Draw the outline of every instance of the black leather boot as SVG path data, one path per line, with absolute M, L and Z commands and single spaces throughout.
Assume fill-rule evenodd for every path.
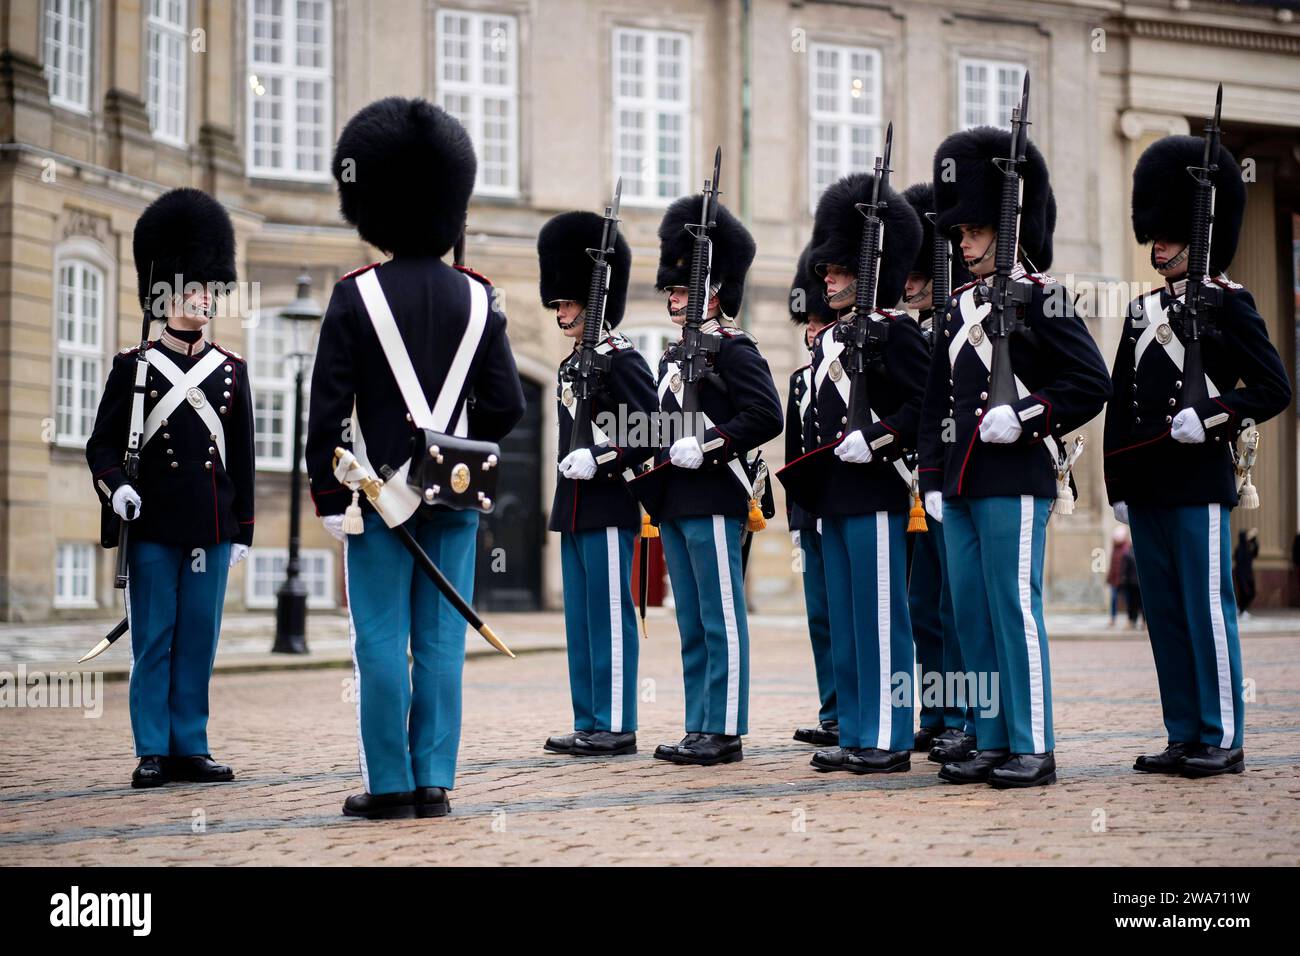
M 1198 778 L 1228 774 L 1238 774 L 1244 772 L 1244 751 L 1240 748 L 1227 749 L 1206 745 L 1199 752 L 1184 758 L 1180 767 L 1183 777 Z
M 343 815 L 371 819 L 413 819 L 416 815 L 413 792 L 408 791 L 375 795 L 367 792 L 352 795 L 347 798 L 343 806 Z
M 858 774 L 904 772 L 910 770 L 910 750 L 892 751 L 876 748 L 849 748 L 844 751 L 843 769 Z
M 972 758 L 976 752 L 976 737 L 959 730 L 953 730 L 938 738 L 928 757 L 930 761 L 941 764 L 966 761 Z
M 1009 760 L 1011 756 L 1009 750 L 1003 749 L 978 750 L 970 760 L 944 764 L 938 772 L 939 778 L 954 784 L 983 783 L 988 781 L 990 773 L 997 767 Z
M 930 751 L 941 734 L 941 729 L 935 729 L 922 727 L 915 733 L 914 737 L 913 752 L 924 753 Z
M 169 781 L 162 757 L 154 755 L 140 757 L 138 765 L 132 773 L 131 784 L 132 788 L 149 788 L 161 786 Z
M 1164 751 L 1158 754 L 1143 755 L 1137 756 L 1133 770 L 1150 773 L 1175 774 L 1180 773 L 1183 759 L 1201 752 L 1202 745 L 1194 742 L 1170 742 Z
M 225 782 L 233 780 L 235 775 L 231 767 L 217 763 L 210 755 L 179 756 L 167 757 L 165 761 L 169 780 L 207 783 L 212 782 Z
M 844 769 L 845 751 L 839 746 L 816 751 L 810 761 L 811 766 L 822 772 L 836 771 Z
M 588 732 L 575 732 L 565 735 L 548 737 L 543 749 L 548 752 L 560 754 L 572 754 L 575 742 Z
M 678 744 L 659 744 L 652 755 L 657 759 L 672 760 L 685 747 L 692 744 L 705 735 L 695 732 L 688 732 Z
M 413 800 L 415 808 L 415 817 L 423 818 L 441 817 L 447 815 L 450 809 L 450 804 L 447 790 L 441 787 L 418 787 L 413 794 Z
M 1049 751 L 1041 754 L 1016 754 L 990 772 L 988 781 L 991 786 L 1001 789 L 1008 788 L 1023 788 L 1050 784 L 1056 782 L 1056 770 L 1053 752 Z
M 821 721 L 816 728 L 798 728 L 793 735 L 794 740 L 825 748 L 836 747 L 838 743 L 838 721 Z
M 693 742 L 683 743 L 669 759 L 678 764 L 705 766 L 736 762 L 743 759 L 741 737 L 736 735 L 700 734 Z
M 635 732 L 615 733 L 608 731 L 596 731 L 583 735 L 574 741 L 572 753 L 576 756 L 610 757 L 637 753 L 636 736 Z

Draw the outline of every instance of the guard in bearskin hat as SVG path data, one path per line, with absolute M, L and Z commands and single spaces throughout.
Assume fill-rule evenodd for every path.
M 765 467 L 751 453 L 782 432 L 782 407 L 768 367 L 753 336 L 732 323 L 741 306 L 746 276 L 757 249 L 747 229 L 724 207 L 718 205 L 716 226 L 708 232 L 712 241 L 711 277 L 701 333 L 718 336 L 718 347 L 699 392 L 704 429 L 701 436 L 685 435 L 656 452 L 652 481 L 661 481 L 654 506 L 646 505 L 659 527 L 675 602 L 683 656 L 686 735 L 679 744 L 657 746 L 654 757 L 684 764 L 709 765 L 742 760 L 742 736 L 747 733 L 749 664 L 747 619 L 743 583 L 742 534 L 760 525 Z M 668 314 L 679 327 L 685 322 L 694 238 L 686 227 L 699 221 L 700 197 L 688 195 L 670 204 L 659 226 L 660 258 L 655 286 L 666 294 Z M 658 366 L 658 408 L 669 418 L 682 419 L 680 349 L 669 347 Z M 647 503 L 639 484 L 645 477 L 632 482 L 633 491 Z
M 150 205 L 137 222 L 133 243 L 139 298 L 147 320 L 162 319 L 166 324 L 160 336 L 115 356 L 86 451 L 94 486 L 106 508 L 102 542 L 108 548 L 118 543 L 119 520 L 128 522 L 126 599 L 131 640 L 130 714 L 139 764 L 132 776 L 133 787 L 153 787 L 172 781 L 212 782 L 233 780 L 233 769 L 212 760 L 207 736 L 208 690 L 220 629 L 228 570 L 246 557 L 253 538 L 255 473 L 253 409 L 246 362 L 236 353 L 204 339 L 217 299 L 236 278 L 234 230 L 224 207 L 204 192 L 188 188 L 169 191 Z M 135 479 L 129 477 L 124 465 L 128 448 L 139 453 Z
M 845 346 L 832 322 L 815 338 L 812 365 L 812 456 L 828 448 L 834 453 L 820 454 L 826 472 L 820 499 L 799 502 L 819 517 L 839 720 L 837 746 L 817 751 L 810 762 L 817 770 L 878 773 L 908 770 L 913 742 L 913 696 L 911 684 L 895 703 L 894 674 L 912 674 L 914 654 L 906 587 L 906 525 L 911 501 L 911 472 L 903 458 L 915 445 L 928 356 L 920 330 L 904 311 L 895 310 L 921 241 L 922 228 L 910 206 L 886 183 L 882 183 L 879 214 L 884 226 L 872 323 L 878 323 L 864 373 L 872 424 L 848 431 L 851 377 L 840 361 Z M 829 186 L 818 202 L 807 262 L 822 282 L 824 300 L 840 319 L 854 310 L 864 222 L 857 205 L 872 203 L 876 175 L 857 172 Z
M 636 753 L 638 640 L 634 602 L 630 587 L 634 540 L 641 525 L 641 509 L 626 484 L 636 468 L 654 453 L 649 441 L 634 442 L 629 437 L 639 421 L 642 435 L 657 404 L 653 374 L 629 338 L 615 331 L 625 312 L 632 253 L 626 240 L 619 234 L 606 258 L 608 277 L 602 316 L 589 307 L 594 265 L 590 250 L 600 249 L 606 220 L 595 213 L 576 211 L 560 214 L 546 222 L 537 239 L 541 304 L 554 310 L 560 331 L 573 342 L 573 348 L 560 364 L 556 381 L 559 463 L 549 529 L 560 533 L 566 636 L 574 720 L 573 733 L 547 738 L 546 751 L 579 756 L 613 756 Z M 594 338 L 596 394 L 584 403 L 575 390 L 588 322 L 598 324 Z M 590 422 L 590 436 L 576 424 L 576 414 L 584 414 Z M 603 430 L 612 421 L 630 429 L 627 435 Z M 575 431 L 582 435 L 580 447 L 575 447 Z
M 1155 663 L 1168 744 L 1164 752 L 1137 757 L 1135 770 L 1198 777 L 1243 772 L 1244 698 L 1231 563 L 1230 511 L 1259 505 L 1250 475 L 1258 424 L 1280 413 L 1290 404 L 1291 385 L 1250 292 L 1227 277 L 1244 216 L 1246 192 L 1240 169 L 1228 149 L 1218 146 L 1204 175 L 1213 188 L 1211 240 L 1206 261 L 1190 261 L 1197 182 L 1188 170 L 1204 169 L 1205 140 L 1191 136 L 1168 136 L 1146 148 L 1133 173 L 1132 222 L 1137 242 L 1151 245 L 1151 261 L 1163 287 L 1130 303 L 1113 368 L 1113 393 L 1105 424 L 1105 481 L 1117 519 L 1130 525 L 1136 564 Z M 1189 271 L 1205 285 L 1201 298 L 1216 303 L 1199 315 L 1194 336 L 1188 313 Z M 1189 377 L 1198 351 L 1203 384 Z M 1240 460 L 1233 442 L 1244 440 Z
M 927 522 L 925 532 L 913 535 L 908 580 L 908 601 L 921 683 L 919 729 L 915 736 L 913 751 L 929 754 L 929 759 L 940 764 L 969 757 L 975 746 L 974 725 L 967 701 L 951 698 L 949 690 L 960 686 L 955 676 L 964 673 L 947 571 L 942 522 L 933 518 Z M 911 185 L 901 194 L 917 215 L 922 227 L 922 241 L 904 286 L 903 305 L 916 319 L 932 356 L 936 341 L 935 319 L 936 305 L 941 312 L 947 296 L 940 290 L 941 301 L 935 302 L 937 257 L 934 242 L 934 203 L 932 183 L 924 182 Z M 951 289 L 951 246 L 948 242 L 947 270 L 939 289 Z M 959 274 L 965 276 L 965 270 L 958 265 Z M 934 695 L 941 688 L 942 698 Z
M 987 782 L 1000 788 L 1048 784 L 1056 780 L 1047 638 L 1042 613 L 1042 575 L 1048 518 L 1058 497 L 1073 499 L 1068 483 L 1068 458 L 1060 448 L 1067 434 L 1097 416 L 1109 395 L 1109 379 L 1097 347 L 1064 288 L 1043 271 L 1050 266 L 1056 210 L 1045 160 L 1031 142 L 1019 170 L 1023 189 L 1018 234 L 1008 281 L 1023 287 L 1016 293 L 1021 304 L 1007 311 L 1008 357 L 1018 400 L 992 406 L 990 300 L 1004 175 L 996 164 L 1012 151 L 1009 131 L 979 127 L 952 135 L 941 144 L 934 157 L 935 226 L 960 240 L 961 255 L 975 280 L 953 290 L 942 319 L 928 381 L 921 430 L 919 481 L 929 516 L 942 523 L 958 637 L 966 672 L 998 676 L 998 702 L 974 705 L 979 752 L 973 759 L 944 764 L 939 777 L 953 783 Z
M 332 163 L 343 216 L 364 240 L 390 257 L 346 275 L 336 283 L 322 325 L 313 371 L 306 451 L 311 495 L 328 531 L 343 541 L 356 674 L 360 764 L 365 791 L 346 798 L 345 815 L 380 818 L 444 816 L 456 775 L 466 622 L 417 565 L 395 528 L 403 526 L 464 598 L 472 598 L 479 512 L 426 504 L 407 482 L 416 438 L 426 426 L 457 439 L 497 441 L 510 431 L 524 412 L 524 399 L 498 298 L 486 277 L 441 261 L 462 234 L 477 164 L 469 136 L 456 118 L 423 100 L 390 96 L 366 106 L 349 120 L 340 136 Z M 366 499 L 351 516 L 348 476 L 337 473 L 333 455 L 341 445 L 368 475 L 385 480 L 374 506 Z
M 786 496 L 787 518 L 794 544 L 801 556 L 802 581 L 820 705 L 817 726 L 796 729 L 792 739 L 820 747 L 832 747 L 838 744 L 838 712 L 831 644 L 828 604 L 819 519 Z M 791 373 L 785 419 L 785 462 L 792 462 L 814 448 L 814 423 L 812 415 L 813 371 L 811 358 L 817 338 L 825 327 L 836 320 L 836 314 L 826 301 L 821 280 L 809 265 L 806 246 L 799 258 L 790 290 L 789 310 L 791 320 L 799 329 L 810 360 Z

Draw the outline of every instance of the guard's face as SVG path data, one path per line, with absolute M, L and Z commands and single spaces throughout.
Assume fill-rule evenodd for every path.
M 932 292 L 932 281 L 922 274 L 913 272 L 907 276 L 904 292 L 905 303 L 909 308 L 918 309 L 926 308 L 931 304 Z
M 824 281 L 826 289 L 826 297 L 830 299 L 845 291 L 854 280 L 854 274 L 840 266 L 831 264 L 825 267 Z
M 805 341 L 806 345 L 809 349 L 813 349 L 816 338 L 827 324 L 815 318 L 810 317 L 805 330 Z
M 168 321 L 175 323 L 178 328 L 186 330 L 203 329 L 210 320 L 213 303 L 213 294 L 206 286 L 200 289 L 193 289 L 182 296 L 173 297 L 169 306 L 167 316 Z
M 564 335 L 576 340 L 582 336 L 585 321 L 582 315 L 583 310 L 580 304 L 571 300 L 557 300 L 551 304 L 555 310 L 557 324 Z
M 1162 239 L 1158 239 L 1153 243 L 1152 252 L 1152 262 L 1157 271 L 1166 279 L 1175 280 L 1186 275 L 1187 271 L 1187 256 L 1183 254 L 1187 248 L 1187 244 Z
M 689 289 L 684 286 L 674 286 L 666 289 L 668 313 L 675 325 L 683 326 L 686 318 L 685 313 L 689 297 Z M 719 300 L 717 294 L 710 296 L 706 309 L 706 317 L 716 317 L 719 313 Z
M 996 268 L 995 244 L 997 236 L 996 231 L 992 226 L 981 224 L 960 224 L 960 246 L 967 269 L 978 278 L 991 274 Z

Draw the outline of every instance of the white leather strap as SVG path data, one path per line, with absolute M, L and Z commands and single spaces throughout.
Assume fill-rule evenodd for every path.
M 1147 349 L 1153 340 L 1159 343 L 1180 374 L 1183 370 L 1185 354 L 1184 346 L 1168 327 L 1167 312 L 1161 304 L 1161 294 L 1156 292 L 1144 297 L 1142 305 L 1143 313 L 1147 323 L 1135 346 L 1134 368 L 1138 368 Z M 1207 373 L 1205 380 L 1209 397 L 1217 397 L 1220 393 Z M 1169 333 L 1167 342 L 1159 342 L 1158 332 L 1161 327 L 1165 327 Z
M 162 421 L 168 419 L 182 403 L 194 409 L 211 434 L 216 436 L 214 442 L 223 463 L 226 459 L 224 426 L 220 416 L 205 396 L 201 405 L 196 406 L 186 400 L 189 390 L 200 386 L 225 360 L 225 355 L 213 346 L 188 372 L 183 372 L 161 349 L 151 349 L 145 354 L 148 364 L 155 367 L 173 386 L 161 397 L 145 421 L 142 447 L 147 444 L 161 426 Z

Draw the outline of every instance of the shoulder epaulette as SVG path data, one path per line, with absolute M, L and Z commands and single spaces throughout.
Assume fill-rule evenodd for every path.
M 978 282 L 978 280 L 972 280 L 952 290 L 951 296 L 956 297 L 975 286 Z
M 730 326 L 719 326 L 719 333 L 730 338 L 747 338 L 756 343 L 754 336 L 746 330 L 738 327 Z
M 895 320 L 906 317 L 911 318 L 905 310 L 889 309 L 880 308 L 875 311 L 885 316 L 891 320 Z
M 230 357 L 243 362 L 242 356 L 238 353 L 226 347 L 220 345 L 216 343 L 212 343 L 217 350 Z
M 454 265 L 454 268 L 458 271 L 473 277 L 486 285 L 491 285 L 491 281 L 486 277 L 473 269 L 463 265 Z
M 345 279 L 352 278 L 366 271 L 374 268 L 380 265 L 381 261 L 376 261 L 347 273 L 340 278 L 340 282 Z
M 633 343 L 628 337 L 618 332 L 612 332 L 601 344 L 601 346 L 608 346 L 609 350 L 620 351 L 628 350 L 633 348 Z
M 1222 275 L 1211 277 L 1206 277 L 1207 283 L 1211 282 L 1223 288 L 1231 290 L 1242 290 L 1244 286 L 1231 280 L 1226 275 Z
M 1056 284 L 1057 280 L 1051 275 L 1047 273 L 1025 273 L 1024 278 L 1040 286 L 1044 286 L 1052 284 Z

